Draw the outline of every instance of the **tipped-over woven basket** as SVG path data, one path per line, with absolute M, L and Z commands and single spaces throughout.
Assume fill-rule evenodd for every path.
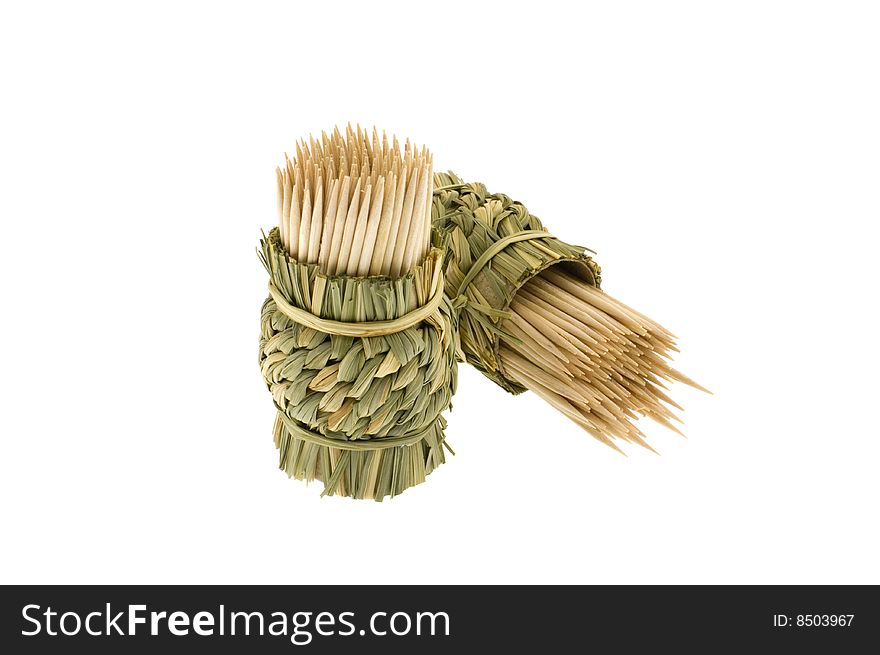
M 436 174 L 432 210 L 433 226 L 443 234 L 447 245 L 445 264 L 445 293 L 458 311 L 461 347 L 466 360 L 507 391 L 516 394 L 526 391 L 522 386 L 506 377 L 500 367 L 498 353 L 501 321 L 518 289 L 536 274 L 551 266 L 559 265 L 589 284 L 598 288 L 601 282 L 600 267 L 586 252 L 585 248 L 565 243 L 546 231 L 538 218 L 529 213 L 525 206 L 503 194 L 489 194 L 485 186 L 479 183 L 466 183 L 451 172 Z
M 270 296 L 263 304 L 259 361 L 263 376 L 278 410 L 274 428 L 274 441 L 280 452 L 280 468 L 296 479 L 323 481 L 325 494 L 380 500 L 424 481 L 426 476 L 445 461 L 444 418 L 440 415 L 449 405 L 456 386 L 456 336 L 452 308 L 443 293 L 442 251 L 434 247 L 421 265 L 400 278 L 326 276 L 314 265 L 297 264 L 284 250 L 276 227 L 261 242 L 260 257 L 270 276 Z

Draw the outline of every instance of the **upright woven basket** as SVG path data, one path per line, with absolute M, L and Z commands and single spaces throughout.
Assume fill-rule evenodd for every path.
M 436 174 L 432 210 L 434 228 L 443 234 L 447 247 L 445 262 L 446 295 L 459 313 L 460 340 L 465 359 L 497 384 L 513 394 L 524 392 L 524 388 L 504 375 L 498 356 L 500 325 L 517 290 L 532 277 L 550 266 L 562 266 L 586 283 L 598 288 L 601 282 L 600 268 L 586 252 L 585 248 L 565 243 L 546 231 L 538 218 L 529 213 L 525 206 L 502 194 L 489 194 L 485 186 L 479 183 L 466 183 L 451 172 Z
M 324 494 L 383 500 L 425 480 L 426 476 L 445 461 L 444 418 L 440 415 L 449 405 L 456 386 L 456 335 L 452 307 L 443 294 L 442 251 L 434 247 L 421 265 L 397 280 L 384 277 L 331 277 L 320 273 L 314 265 L 298 264 L 284 251 L 276 227 L 261 242 L 260 257 L 270 276 L 270 296 L 262 307 L 259 362 L 277 409 L 273 438 L 280 454 L 280 467 L 292 478 L 323 481 Z

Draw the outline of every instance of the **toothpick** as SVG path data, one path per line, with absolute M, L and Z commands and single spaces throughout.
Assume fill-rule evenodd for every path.
M 296 261 L 317 264 L 320 270 L 330 275 L 380 275 L 399 277 L 422 262 L 430 247 L 430 211 L 433 187 L 432 156 L 424 146 L 418 149 L 407 140 L 402 151 L 398 140 L 374 129 L 371 133 L 359 126 L 353 127 L 349 124 L 343 132 L 336 126 L 329 135 L 323 131 L 319 138 L 300 139 L 295 145 L 295 158 L 285 157 L 285 166 L 276 171 L 278 188 L 279 220 L 282 243 Z

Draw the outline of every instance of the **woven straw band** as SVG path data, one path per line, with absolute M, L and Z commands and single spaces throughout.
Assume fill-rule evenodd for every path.
M 557 238 L 522 204 L 503 194 L 491 194 L 481 183 L 466 183 L 453 173 L 439 173 L 435 175 L 436 184 L 432 213 L 436 229 L 445 238 L 447 295 L 459 311 L 458 324 L 461 350 L 466 360 L 507 391 L 519 394 L 526 389 L 505 376 L 500 367 L 498 351 L 502 340 L 515 341 L 513 336 L 505 332 L 503 321 L 510 316 L 509 305 L 521 287 L 530 279 L 548 267 L 563 263 L 587 284 L 600 287 L 599 267 L 585 252 L 584 248 L 565 243 Z
M 511 234 L 499 240 L 486 249 L 470 268 L 458 288 L 457 295 L 461 295 L 467 287 L 476 277 L 479 273 L 495 256 L 501 252 L 508 246 L 514 243 L 529 240 L 541 238 L 553 238 L 553 235 L 544 230 L 529 230 Z
M 269 293 L 281 312 L 297 323 L 327 334 L 352 337 L 369 337 L 382 336 L 400 332 L 425 320 L 433 314 L 439 307 L 444 295 L 443 277 L 441 272 L 433 294 L 426 304 L 393 320 L 389 320 L 353 323 L 320 318 L 314 314 L 291 304 L 270 280 L 269 285 Z
M 297 437 L 305 441 L 340 450 L 359 451 L 371 451 L 412 445 L 419 442 L 430 430 L 434 429 L 433 423 L 418 431 L 400 436 L 371 439 L 349 440 L 334 439 L 309 430 L 283 412 L 277 414 L 288 430 Z

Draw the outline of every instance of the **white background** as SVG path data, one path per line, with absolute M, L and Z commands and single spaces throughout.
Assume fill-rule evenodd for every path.
M 431 583 L 880 583 L 878 521 L 877 222 L 880 217 L 880 27 L 876 5 L 855 2 L 605 3 L 374 2 L 366 3 L 148 3 L 5 3 L 0 16 L 0 231 L 2 412 L 0 582 Z M 266 276 L 255 254 L 258 237 L 276 221 L 274 168 L 296 138 L 349 121 L 379 126 L 430 146 L 437 165 L 521 200 L 560 237 L 597 249 L 607 291 L 661 321 L 681 337 L 680 368 L 716 393 L 710 397 L 677 385 L 673 394 L 685 407 L 687 441 L 654 425 L 643 426 L 660 457 L 630 446 L 624 458 L 587 436 L 531 394 L 512 398 L 464 365 L 447 436 L 458 454 L 421 485 L 384 504 L 319 497 L 320 485 L 289 480 L 279 471 L 270 432 L 274 409 L 257 367 L 257 340 Z

